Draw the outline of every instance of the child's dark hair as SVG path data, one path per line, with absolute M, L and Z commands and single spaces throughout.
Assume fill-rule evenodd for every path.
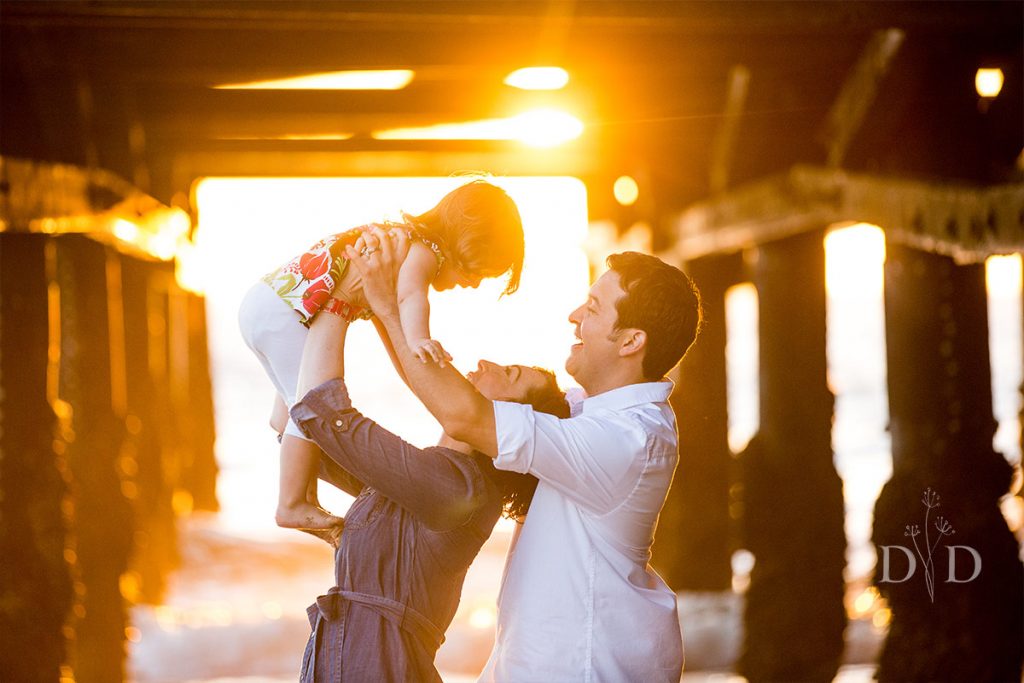
M 528 512 L 538 481 L 533 475 L 495 469 L 498 483 L 503 493 L 503 516 L 521 522 Z M 534 368 L 546 374 L 547 380 L 544 386 L 528 393 L 523 402 L 528 403 L 538 412 L 550 414 L 562 419 L 570 417 L 570 410 L 563 391 L 559 389 L 554 373 L 542 368 Z
M 404 219 L 418 229 L 423 236 L 438 244 L 446 258 L 454 260 L 456 266 L 463 271 L 486 277 L 496 277 L 506 272 L 509 274 L 504 294 L 511 294 L 518 288 L 523 264 L 525 243 L 521 218 L 516 204 L 505 191 L 482 178 L 477 178 L 447 193 L 436 206 L 418 216 L 403 214 Z

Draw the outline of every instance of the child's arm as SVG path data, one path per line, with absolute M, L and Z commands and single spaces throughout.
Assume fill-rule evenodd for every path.
M 443 367 L 451 357 L 438 342 L 430 338 L 429 325 L 429 305 L 428 294 L 429 286 L 437 273 L 437 262 L 434 253 L 424 245 L 414 242 L 400 268 L 396 288 L 403 332 L 409 347 L 422 362 L 432 359 Z
M 383 323 L 375 316 L 371 320 L 376 329 L 386 351 L 397 372 L 404 383 L 409 386 L 408 381 L 387 331 Z

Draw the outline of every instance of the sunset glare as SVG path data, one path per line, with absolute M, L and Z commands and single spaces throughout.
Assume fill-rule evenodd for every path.
M 203 180 L 197 189 L 200 218 L 195 252 L 189 260 L 189 279 L 206 291 L 218 436 L 216 451 L 222 470 L 219 485 L 225 523 L 259 533 L 274 533 L 272 500 L 276 494 L 277 443 L 267 424 L 274 389 L 238 333 L 237 310 L 242 296 L 259 277 L 327 235 L 372 221 L 401 219 L 400 210 L 416 214 L 429 208 L 448 191 L 466 182 L 466 177 L 441 178 L 256 179 L 214 178 Z M 587 260 L 581 247 L 586 235 L 586 190 L 580 181 L 569 177 L 493 178 L 519 205 L 526 237 L 526 257 L 519 291 L 502 297 L 503 278 L 485 280 L 478 289 L 431 292 L 431 332 L 454 357 L 454 365 L 464 372 L 473 369 L 480 357 L 498 362 L 537 365 L 554 369 L 562 385 L 571 381 L 562 368 L 573 336 L 566 316 L 582 301 L 589 285 Z M 351 328 L 347 344 L 347 375 L 354 401 L 362 411 L 420 447 L 434 444 L 441 432 L 438 425 L 398 379 L 371 325 L 358 323 Z M 323 497 L 325 506 L 343 513 L 348 497 L 331 498 L 331 493 Z

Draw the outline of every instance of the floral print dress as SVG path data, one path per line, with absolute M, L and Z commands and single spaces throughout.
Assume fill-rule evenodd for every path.
M 321 309 L 340 315 L 348 320 L 373 318 L 373 313 L 368 309 L 331 297 L 335 286 L 342 280 L 349 266 L 349 260 L 345 254 L 345 246 L 354 245 L 362 232 L 375 226 L 388 230 L 399 228 L 406 230 L 410 240 L 417 239 L 432 249 L 437 261 L 437 273 L 445 260 L 438 245 L 422 236 L 409 226 L 387 223 L 364 225 L 344 232 L 331 235 L 319 241 L 304 252 L 260 279 L 270 286 L 282 300 L 298 313 L 301 323 L 308 327 L 314 317 Z

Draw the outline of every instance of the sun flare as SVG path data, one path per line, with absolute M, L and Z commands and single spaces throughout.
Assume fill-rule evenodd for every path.
M 187 274 L 192 285 L 206 292 L 218 438 L 216 448 L 222 471 L 219 486 L 226 523 L 266 534 L 272 524 L 272 507 L 266 502 L 275 490 L 277 443 L 266 424 L 274 392 L 254 357 L 244 345 L 237 328 L 237 310 L 242 296 L 259 277 L 326 235 L 372 221 L 401 220 L 401 210 L 415 214 L 430 208 L 448 191 L 467 181 L 457 176 L 445 178 L 386 178 L 280 179 L 208 178 L 196 187 L 200 219 L 194 251 L 189 255 Z M 464 372 L 472 369 L 481 357 L 498 362 L 536 365 L 553 369 L 563 385 L 571 382 L 562 367 L 573 337 L 567 316 L 585 297 L 589 285 L 587 260 L 582 247 L 587 233 L 586 192 L 583 182 L 570 177 L 492 178 L 510 193 L 520 209 L 527 244 L 520 289 L 512 296 L 502 296 L 503 278 L 485 280 L 478 289 L 431 293 L 431 332 L 455 358 L 454 365 Z M 355 324 L 349 332 L 347 344 L 347 375 L 353 399 L 363 412 L 418 446 L 435 444 L 441 429 L 397 377 L 371 325 Z M 344 511 L 345 498 L 331 502 L 329 490 L 322 501 L 332 510 Z

